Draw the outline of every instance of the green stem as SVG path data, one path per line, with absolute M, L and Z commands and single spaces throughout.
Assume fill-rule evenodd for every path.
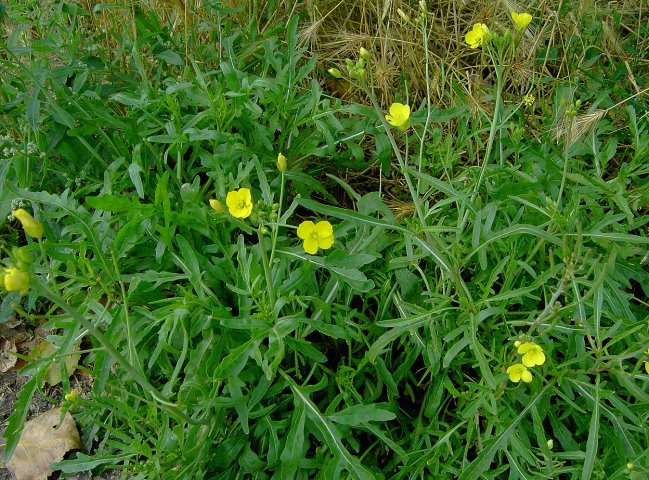
M 497 82 L 496 87 L 496 101 L 493 115 L 491 123 L 490 131 L 485 154 L 478 179 L 474 188 L 470 201 L 473 205 L 477 197 L 485 175 L 487 167 L 489 163 L 493 146 L 497 131 L 499 127 L 500 111 L 502 107 L 502 86 L 503 82 L 502 75 L 502 62 L 495 62 L 495 70 Z M 458 236 L 462 233 L 468 219 L 469 211 L 470 210 L 466 209 L 460 223 L 458 231 Z
M 557 198 L 556 203 L 556 207 L 558 211 L 560 208 L 562 195 L 565 188 L 567 177 L 569 165 L 570 164 L 568 156 L 569 140 L 567 139 L 563 141 L 565 142 L 565 146 L 563 154 L 564 166 L 560 188 Z M 568 131 L 570 135 L 572 132 L 574 117 L 571 116 L 570 123 Z
M 431 111 L 432 107 L 431 103 L 430 88 L 430 74 L 428 40 L 428 36 L 426 16 L 424 16 L 424 20 L 422 28 L 423 42 L 425 54 L 425 68 L 426 90 L 427 114 L 423 130 L 420 137 L 420 142 L 418 164 L 418 170 L 421 174 L 423 170 L 423 158 L 426 133 L 430 125 Z M 416 191 L 419 198 L 421 191 L 421 179 L 418 177 Z
M 284 171 L 281 171 L 280 186 L 279 205 L 277 215 L 277 220 L 281 219 L 285 186 L 285 175 Z M 269 265 L 273 265 L 275 254 L 278 234 L 280 225 L 276 223 L 273 228 L 272 243 Z
M 273 285 L 272 278 L 272 274 L 264 240 L 262 230 L 264 228 L 263 224 L 258 227 L 257 233 L 259 242 L 260 254 L 261 258 L 267 285 L 267 289 L 271 308 L 275 305 L 275 298 Z

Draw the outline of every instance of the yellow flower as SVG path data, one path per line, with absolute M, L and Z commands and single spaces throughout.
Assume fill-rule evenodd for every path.
M 43 225 L 37 220 L 35 220 L 33 216 L 22 208 L 12 211 L 12 215 L 18 219 L 21 223 L 26 234 L 34 238 L 38 239 L 42 238 L 44 232 Z
M 532 16 L 528 13 L 520 13 L 512 12 L 511 15 L 514 22 L 516 26 L 517 30 L 522 31 L 526 29 L 532 20 Z
M 389 114 L 385 115 L 386 120 L 389 124 L 402 130 L 408 129 L 409 125 L 410 109 L 409 105 L 405 105 L 400 103 L 393 103 L 389 109 Z
M 297 234 L 300 239 L 304 240 L 303 247 L 305 252 L 312 255 L 317 253 L 318 248 L 327 249 L 331 247 L 334 242 L 334 237 L 332 225 L 327 221 L 321 221 L 315 224 L 311 221 L 303 221 L 298 227 Z
M 277 167 L 280 172 L 284 172 L 287 168 L 287 160 L 285 156 L 281 153 L 279 153 L 277 159 Z
M 9 267 L 4 270 L 4 286 L 7 291 L 17 291 L 23 293 L 25 293 L 29 287 L 29 275 L 15 267 Z
M 518 353 L 523 355 L 522 360 L 523 364 L 527 367 L 532 367 L 538 365 L 542 365 L 545 361 L 546 357 L 541 347 L 533 342 L 528 342 L 521 344 L 518 348 Z
M 531 372 L 527 369 L 525 365 L 519 364 L 515 364 L 507 368 L 507 373 L 509 377 L 512 382 L 517 383 L 522 380 L 527 383 L 531 382 L 533 378 Z
M 72 391 L 65 395 L 64 397 L 66 401 L 73 402 L 77 400 L 78 396 L 78 394 L 76 390 L 72 390 Z
M 251 192 L 248 188 L 241 188 L 238 190 L 229 192 L 226 197 L 226 203 L 231 215 L 237 218 L 246 218 L 251 214 L 253 206 Z
M 225 210 L 223 205 L 219 200 L 215 199 L 211 199 L 210 198 L 209 203 L 212 209 L 218 213 L 223 213 Z
M 481 23 L 476 23 L 471 31 L 466 34 L 465 39 L 466 43 L 473 49 L 477 48 L 483 45 L 483 43 L 491 38 L 490 30 L 485 24 Z

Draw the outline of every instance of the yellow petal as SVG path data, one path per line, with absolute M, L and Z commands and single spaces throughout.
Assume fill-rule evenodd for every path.
M 528 383 L 532 381 L 533 377 L 530 371 L 526 369 L 522 372 L 522 373 L 521 377 L 524 382 Z
M 315 229 L 315 224 L 311 221 L 303 221 L 298 227 L 297 234 L 299 238 L 304 239 L 310 238 L 312 233 Z
M 238 192 L 241 197 L 242 200 L 247 204 L 252 202 L 252 197 L 250 189 L 246 188 L 240 188 Z
M 520 13 L 512 12 L 511 15 L 516 27 L 520 31 L 525 30 L 532 20 L 532 16 L 528 13 Z
M 325 237 L 320 237 L 318 243 L 320 248 L 324 249 L 328 249 L 329 248 L 333 245 L 334 241 L 335 240 L 333 235 Z
M 331 224 L 327 221 L 319 221 L 315 226 L 315 230 L 318 236 L 321 237 L 325 237 L 332 236 L 333 234 L 333 228 Z
M 303 245 L 304 251 L 309 254 L 313 255 L 317 253 L 318 247 L 318 239 L 316 238 L 309 237 L 304 240 Z
M 229 191 L 226 197 L 226 204 L 230 210 L 237 208 L 238 204 L 240 201 L 240 196 L 238 192 L 236 191 Z

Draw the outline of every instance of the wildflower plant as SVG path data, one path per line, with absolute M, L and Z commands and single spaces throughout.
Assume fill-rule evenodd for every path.
M 172 1 L 164 10 L 103 5 L 90 12 L 78 2 L 61 10 L 10 0 L 6 15 L 16 30 L 3 43 L 3 129 L 0 165 L 0 284 L 0 322 L 22 322 L 27 331 L 46 331 L 52 351 L 39 358 L 25 354 L 25 381 L 4 431 L 6 458 L 15 450 L 34 395 L 41 390 L 71 412 L 85 439 L 82 449 L 56 465 L 62 476 L 88 470 L 95 476 L 115 469 L 128 478 L 324 478 L 328 479 L 641 478 L 649 469 L 646 452 L 647 320 L 646 160 L 649 144 L 639 68 L 646 12 L 630 3 L 608 24 L 611 5 L 578 14 L 573 5 L 547 2 L 548 18 L 511 17 L 501 4 L 474 11 L 494 11 L 477 30 L 444 3 L 398 2 L 376 12 L 371 2 L 339 4 L 332 14 L 320 3 L 311 23 L 301 23 L 286 2 L 242 2 L 249 8 L 232 9 L 218 2 L 185 11 Z M 563 117 L 576 123 L 592 108 L 608 112 L 573 145 L 554 135 Z M 346 47 L 327 65 L 310 53 L 325 44 Z M 330 24 L 371 29 L 336 43 Z M 59 372 L 60 387 L 42 386 L 49 369 Z

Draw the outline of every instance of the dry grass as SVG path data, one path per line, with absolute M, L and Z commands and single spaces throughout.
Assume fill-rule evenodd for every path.
M 233 14 L 238 22 L 254 24 L 260 32 L 297 14 L 301 17 L 299 36 L 302 45 L 319 58 L 323 83 L 327 84 L 329 93 L 345 100 L 365 102 L 364 93 L 348 84 L 332 81 L 324 72 L 332 66 L 343 68 L 346 58 L 356 59 L 360 48 L 364 47 L 372 53 L 371 85 L 383 107 L 398 99 L 416 106 L 424 100 L 428 83 L 433 104 L 442 109 L 461 103 L 470 103 L 476 111 L 489 111 L 491 100 L 485 95 L 493 81 L 489 60 L 478 50 L 472 50 L 464 43 L 464 36 L 476 21 L 487 23 L 492 30 L 501 32 L 512 28 L 510 12 L 528 9 L 535 18 L 518 45 L 514 62 L 510 65 L 506 91 L 510 102 L 517 102 L 528 92 L 534 92 L 537 98 L 551 99 L 555 82 L 547 79 L 569 82 L 577 81 L 582 74 L 578 68 L 593 47 L 610 62 L 620 62 L 626 66 L 629 91 L 640 92 L 646 83 L 649 66 L 649 42 L 645 28 L 649 21 L 649 6 L 645 0 L 626 0 L 614 2 L 591 0 L 541 0 L 531 7 L 525 2 L 506 0 L 493 1 L 443 0 L 428 3 L 425 27 L 415 19 L 422 13 L 417 0 L 294 0 L 290 1 L 248 0 L 228 0 L 222 4 L 239 12 Z M 186 55 L 191 55 L 197 45 L 210 40 L 207 16 L 209 2 L 205 0 L 117 0 L 111 9 L 100 9 L 92 15 L 92 27 L 107 34 L 104 41 L 107 50 L 119 52 L 119 31 L 135 35 L 134 19 L 136 8 L 157 12 L 161 22 L 182 38 Z M 593 33 L 583 30 L 587 24 L 601 25 L 600 38 L 594 39 Z M 99 0 L 78 0 L 87 9 L 92 12 Z M 425 47 L 429 58 L 429 81 L 426 80 Z M 406 23 L 397 13 L 399 8 L 412 19 Z M 422 28 L 426 28 L 428 44 L 424 46 Z M 593 17 L 591 22 L 583 22 L 586 15 Z

